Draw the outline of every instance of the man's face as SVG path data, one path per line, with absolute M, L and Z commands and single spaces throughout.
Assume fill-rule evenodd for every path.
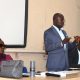
M 53 21 L 55 22 L 53 22 L 56 27 L 61 28 L 64 26 L 64 18 L 60 17 L 58 17 Z

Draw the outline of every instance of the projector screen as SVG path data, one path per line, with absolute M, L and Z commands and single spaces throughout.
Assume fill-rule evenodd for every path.
M 0 37 L 4 42 L 6 46 L 6 47 L 11 48 L 21 48 L 22 46 L 22 48 L 26 46 L 27 31 L 27 25 L 28 11 L 28 0 L 0 0 Z

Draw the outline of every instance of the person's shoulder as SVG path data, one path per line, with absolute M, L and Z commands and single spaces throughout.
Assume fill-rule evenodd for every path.
M 50 32 L 52 29 L 52 25 L 50 28 L 46 29 L 44 33 Z

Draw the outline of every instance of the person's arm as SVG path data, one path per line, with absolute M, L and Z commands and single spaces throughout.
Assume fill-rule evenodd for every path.
M 52 37 L 51 38 L 50 34 L 45 32 L 44 35 L 44 40 L 45 48 L 46 52 L 48 52 L 58 49 L 63 48 L 63 45 L 61 41 L 58 42 L 58 40 L 57 42 L 54 36 Z M 52 39 L 53 38 L 55 39 Z
M 80 37 L 79 36 L 75 36 L 77 37 L 74 37 L 74 41 L 69 43 L 68 46 L 68 48 L 71 52 L 71 48 L 72 49 L 78 48 L 78 47 L 80 44 Z
M 6 60 L 13 60 L 13 59 L 10 55 L 6 55 Z

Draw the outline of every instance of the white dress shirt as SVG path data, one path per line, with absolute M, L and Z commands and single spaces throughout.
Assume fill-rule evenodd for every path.
M 77 48 L 79 57 L 78 64 L 80 64 L 80 52 Z
M 62 42 L 65 38 L 65 37 L 62 31 L 63 28 L 60 29 L 60 30 L 55 26 L 53 24 L 53 26 L 56 30 L 60 36 L 62 40 Z M 66 49 L 66 44 L 64 44 L 64 49 Z M 62 44 L 62 43 L 61 42 L 61 44 Z
M 65 37 L 61 29 L 60 30 L 55 26 L 53 24 L 53 26 L 57 31 L 63 41 L 65 38 Z

